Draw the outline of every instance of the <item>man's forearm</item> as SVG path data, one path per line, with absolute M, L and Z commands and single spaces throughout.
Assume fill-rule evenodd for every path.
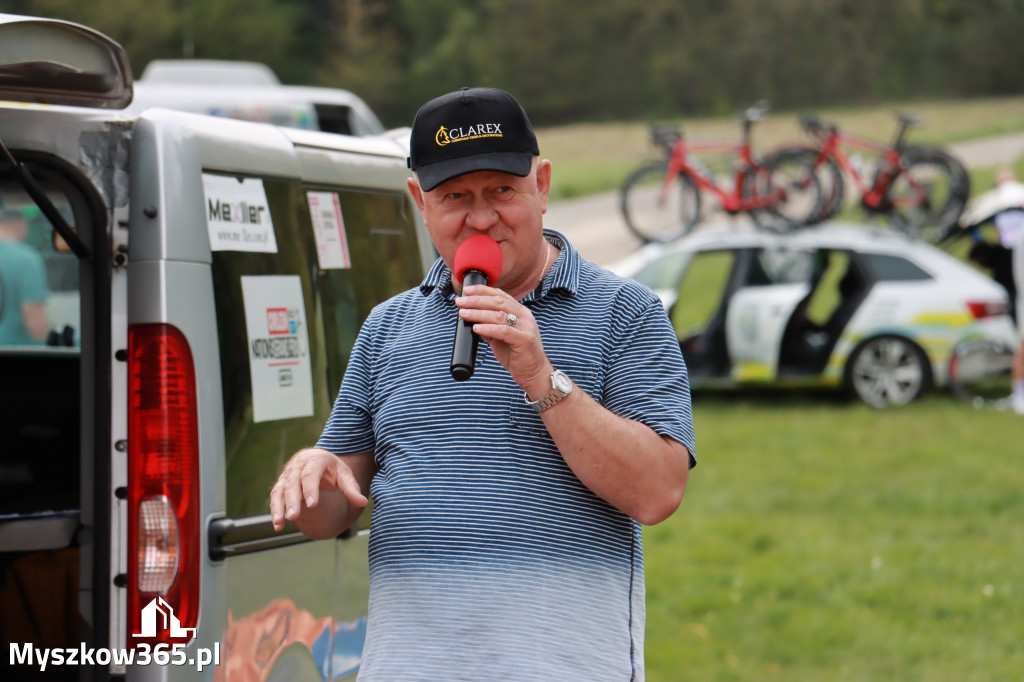
M 577 387 L 566 399 L 540 415 L 566 462 L 581 482 L 602 499 L 641 523 L 653 525 L 669 517 L 678 506 L 685 490 L 689 467 L 689 453 L 683 445 L 660 435 L 645 425 L 613 414 Z

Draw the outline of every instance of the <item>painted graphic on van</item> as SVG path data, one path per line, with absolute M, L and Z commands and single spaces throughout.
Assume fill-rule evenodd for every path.
M 213 672 L 213 682 L 262 682 L 268 679 L 309 679 L 316 675 L 325 682 L 353 675 L 359 671 L 366 632 L 366 619 L 362 618 L 350 623 L 333 623 L 330 617 L 316 618 L 309 611 L 298 609 L 290 599 L 276 599 L 261 611 L 237 620 L 228 612 L 229 623 L 223 639 L 223 663 Z
M 253 422 L 260 422 L 314 415 L 312 380 L 308 336 L 299 275 L 281 276 L 242 276 L 241 280 L 248 340 L 253 401 Z
M 210 243 L 212 251 L 241 251 L 274 253 L 278 251 L 269 205 L 262 180 L 257 178 L 239 178 L 203 173 L 203 181 Z
M 318 261 L 321 269 L 343 269 L 351 267 L 351 263 L 346 233 L 338 194 L 334 192 L 306 192 L 317 249 Z

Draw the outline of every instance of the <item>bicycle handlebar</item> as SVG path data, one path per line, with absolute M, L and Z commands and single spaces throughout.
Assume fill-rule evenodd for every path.
M 836 124 L 824 121 L 817 114 L 800 114 L 799 119 L 801 127 L 811 135 L 818 137 L 836 132 L 839 128 Z M 906 132 L 909 128 L 920 125 L 921 121 L 916 117 L 904 114 L 897 114 L 897 130 L 893 140 L 892 147 L 896 149 L 902 149 Z
M 824 121 L 820 117 L 815 114 L 803 114 L 799 116 L 800 125 L 805 131 L 814 136 L 819 137 L 827 133 L 831 133 L 837 130 L 836 124 Z
M 673 124 L 662 124 L 656 123 L 650 125 L 650 133 L 652 144 L 664 149 L 667 153 L 671 153 L 675 144 L 683 139 L 683 134 L 679 127 Z M 743 123 L 745 140 L 749 138 L 751 124 L 765 117 L 771 108 L 768 100 L 760 100 L 743 111 L 738 116 Z

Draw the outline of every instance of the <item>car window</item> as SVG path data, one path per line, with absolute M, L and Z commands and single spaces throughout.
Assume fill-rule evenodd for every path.
M 677 286 L 681 272 L 691 257 L 691 252 L 684 251 L 667 254 L 647 264 L 630 277 L 655 291 L 673 289 Z
M 919 281 L 934 279 L 930 274 L 906 258 L 884 254 L 867 254 L 867 258 L 871 265 L 879 281 Z
M 746 286 L 758 286 L 793 283 L 806 281 L 810 279 L 815 264 L 813 252 L 805 250 L 797 250 L 780 247 L 764 248 L 758 252 L 755 264 L 750 270 Z
M 276 252 L 213 251 L 213 274 L 223 387 L 228 516 L 234 518 L 267 513 L 267 494 L 283 464 L 295 451 L 315 443 L 327 418 L 361 323 L 375 304 L 422 281 L 422 273 L 412 211 L 405 194 L 350 191 L 268 179 L 246 179 L 262 184 L 273 225 Z M 318 226 L 337 223 L 332 243 L 314 238 L 314 220 Z
M 679 338 L 685 338 L 705 328 L 719 309 L 735 262 L 734 251 L 701 251 L 693 255 L 679 284 L 676 300 L 670 312 L 670 318 Z

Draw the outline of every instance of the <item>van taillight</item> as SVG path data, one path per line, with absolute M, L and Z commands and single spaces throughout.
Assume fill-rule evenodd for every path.
M 127 640 L 129 644 L 187 643 L 194 635 L 199 611 L 200 571 L 200 499 L 196 381 L 191 350 L 179 329 L 167 324 L 142 324 L 129 327 L 128 516 Z
M 980 319 L 1007 314 L 1009 310 L 1007 302 L 1003 301 L 993 301 L 968 301 L 966 304 L 974 319 Z

